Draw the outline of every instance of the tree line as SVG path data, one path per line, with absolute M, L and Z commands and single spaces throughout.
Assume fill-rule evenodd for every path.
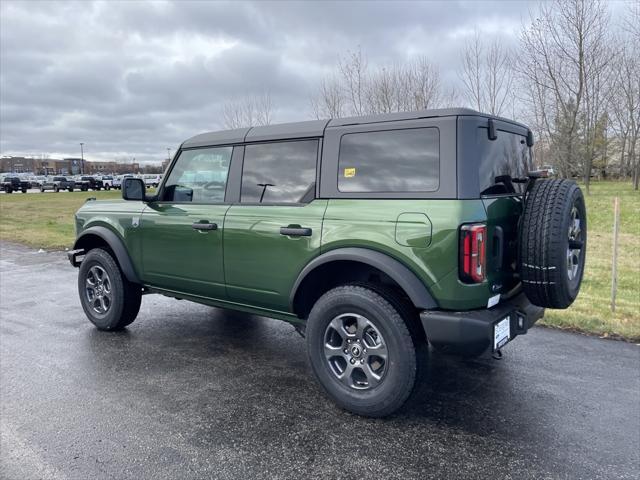
M 459 81 L 455 86 L 442 83 L 438 66 L 423 55 L 406 62 L 371 66 L 360 48 L 341 56 L 330 74 L 319 80 L 316 90 L 310 98 L 310 109 L 314 118 L 334 118 L 435 108 L 466 106 L 482 112 L 514 119 L 529 125 L 536 137 L 535 154 L 539 165 L 552 165 L 560 177 L 582 177 L 588 191 L 591 177 L 612 175 L 631 179 L 636 190 L 640 179 L 640 53 L 640 1 L 626 4 L 621 21 L 615 25 L 604 0 L 554 0 L 541 3 L 523 24 L 516 49 L 509 47 L 496 38 L 490 38 L 477 32 L 469 37 L 460 54 Z M 224 105 L 223 117 L 226 128 L 270 124 L 273 117 L 273 106 L 269 93 L 232 100 Z

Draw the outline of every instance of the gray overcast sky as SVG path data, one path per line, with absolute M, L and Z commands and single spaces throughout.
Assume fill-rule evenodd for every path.
M 359 46 L 372 64 L 400 61 L 423 54 L 440 67 L 443 83 L 456 82 L 461 46 L 475 28 L 514 44 L 523 21 L 536 3 L 512 1 L 484 2 L 317 2 L 247 3 L 175 2 L 56 2 L 3 0 L 0 4 L 0 152 L 4 154 L 49 154 L 53 156 L 79 156 L 79 141 L 86 143 L 86 158 L 106 160 L 136 157 L 138 161 L 158 161 L 165 157 L 167 146 L 174 150 L 181 141 L 199 132 L 222 128 L 221 107 L 230 97 L 270 90 L 276 122 L 310 119 L 309 97 L 316 90 L 318 79 L 335 66 L 338 56 Z

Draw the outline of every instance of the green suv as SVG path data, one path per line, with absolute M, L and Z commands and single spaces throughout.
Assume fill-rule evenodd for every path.
M 320 384 L 339 406 L 363 416 L 386 416 L 400 407 L 411 393 L 428 344 L 434 348 L 474 356 L 489 351 L 497 355 L 505 344 L 525 332 L 544 314 L 544 308 L 567 308 L 577 296 L 584 269 L 586 241 L 586 215 L 583 194 L 573 181 L 547 179 L 532 168 L 533 135 L 525 125 L 465 109 L 445 109 L 285 124 L 200 134 L 185 141 L 178 150 L 154 196 L 147 195 L 142 179 L 127 178 L 123 185 L 123 201 L 87 201 L 76 214 L 77 241 L 68 258 L 79 270 L 79 293 L 84 312 L 97 328 L 110 331 L 124 328 L 136 319 L 143 294 L 153 293 L 285 320 L 293 324 L 306 338 L 310 364 Z

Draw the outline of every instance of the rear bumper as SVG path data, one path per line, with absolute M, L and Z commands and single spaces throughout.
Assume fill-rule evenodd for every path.
M 494 326 L 499 322 L 508 318 L 510 326 L 509 342 L 518 335 L 525 334 L 530 327 L 544 315 L 544 308 L 531 304 L 525 295 L 522 293 L 517 296 L 501 303 L 490 309 L 475 310 L 458 312 L 425 310 L 420 315 L 422 324 L 429 342 L 459 353 L 475 355 L 482 353 L 487 350 L 494 350 Z

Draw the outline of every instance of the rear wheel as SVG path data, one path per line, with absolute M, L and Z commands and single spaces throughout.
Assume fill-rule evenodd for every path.
M 40 189 L 41 194 L 42 193 L 46 192 L 45 191 L 45 190 L 42 186 Z
M 587 219 L 584 198 L 582 192 L 575 182 L 568 180 L 538 180 L 533 186 L 527 195 L 520 231 L 519 251 L 520 273 L 524 292 L 533 304 L 547 308 L 564 309 L 571 305 L 578 295 L 584 271 L 587 240 Z
M 54 186 L 54 192 L 57 193 L 59 192 L 59 188 L 58 186 Z
M 22 189 L 21 192 L 23 193 L 27 193 L 27 189 Z
M 307 321 L 306 334 L 309 360 L 316 377 L 329 396 L 341 407 L 359 415 L 374 417 L 382 417 L 392 413 L 402 406 L 409 396 L 414 386 L 418 367 L 417 340 L 411 335 L 407 322 L 411 321 L 409 308 L 405 308 L 401 299 L 390 292 L 377 291 L 365 285 L 347 285 L 332 289 L 321 297 L 313 307 Z
M 82 307 L 90 321 L 100 330 L 112 331 L 121 329 L 132 323 L 138 314 L 141 302 L 142 291 L 140 285 L 129 282 L 123 274 L 114 258 L 104 249 L 97 248 L 88 252 L 80 266 L 78 281 L 78 287 Z

